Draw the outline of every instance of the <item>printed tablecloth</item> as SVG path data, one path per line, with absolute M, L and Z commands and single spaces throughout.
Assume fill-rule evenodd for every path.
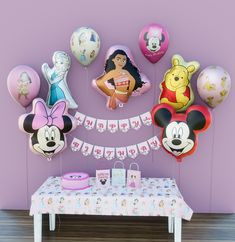
M 105 188 L 100 188 L 96 186 L 94 177 L 90 178 L 89 183 L 91 187 L 85 190 L 75 191 L 64 190 L 61 186 L 61 177 L 49 177 L 45 182 L 32 196 L 30 215 L 47 213 L 52 214 L 76 214 L 99 215 L 148 216 L 169 216 L 182 218 L 187 220 L 191 219 L 193 212 L 191 208 L 186 204 L 180 192 L 174 179 L 166 178 L 141 178 L 141 189 L 135 189 L 124 187 L 112 186 Z

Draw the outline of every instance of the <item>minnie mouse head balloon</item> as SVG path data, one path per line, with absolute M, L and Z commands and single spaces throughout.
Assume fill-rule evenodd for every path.
M 35 153 L 39 154 L 45 157 L 49 160 L 55 155 L 65 149 L 67 145 L 66 140 L 66 134 L 73 130 L 76 126 L 76 120 L 71 116 L 67 113 L 68 106 L 65 100 L 58 101 L 51 109 L 47 108 L 45 102 L 41 99 L 34 99 L 33 104 L 33 109 L 31 113 L 25 114 L 20 116 L 19 121 L 19 128 L 23 131 L 30 134 L 30 138 L 29 142 L 31 150 Z
M 139 38 L 139 45 L 141 50 L 143 54 L 151 63 L 155 63 L 159 61 L 164 55 L 166 52 L 168 48 L 169 42 L 169 38 L 168 33 L 165 28 L 157 24 L 154 23 L 144 27 L 140 33 Z
M 144 93 L 150 89 L 150 82 L 144 74 L 140 73 L 134 62 L 132 55 L 128 47 L 117 45 L 110 47 L 106 55 L 105 70 L 103 74 L 99 77 L 93 80 L 92 84 L 94 88 L 107 97 L 107 108 L 114 110 L 119 106 L 123 106 L 123 104 L 127 103 L 130 96 L 138 96 Z
M 194 105 L 188 108 L 185 113 L 176 113 L 175 109 L 171 106 L 167 104 L 159 104 L 154 107 L 151 112 L 153 123 L 161 128 L 162 128 L 161 141 L 162 145 L 166 151 L 175 157 L 179 162 L 184 157 L 193 153 L 198 145 L 198 133 L 206 130 L 210 126 L 212 117 L 210 111 L 206 107 L 198 105 Z

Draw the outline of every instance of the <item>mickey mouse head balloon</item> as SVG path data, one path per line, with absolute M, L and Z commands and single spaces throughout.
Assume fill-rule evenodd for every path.
M 64 100 L 59 101 L 55 103 L 51 109 L 48 108 L 43 100 L 38 98 L 33 100 L 33 109 L 31 113 L 25 114 L 20 116 L 19 121 L 19 128 L 23 131 L 30 134 L 30 138 L 29 142 L 31 150 L 35 153 L 40 154 L 45 157 L 49 160 L 55 155 L 65 149 L 67 145 L 66 140 L 65 134 L 68 133 L 76 127 L 76 122 L 74 118 L 67 113 L 68 107 L 68 103 Z
M 185 113 L 177 113 L 173 107 L 168 104 L 159 104 L 154 107 L 151 112 L 153 123 L 158 126 L 162 128 L 161 141 L 162 145 L 166 151 L 175 157 L 179 162 L 184 157 L 193 153 L 197 147 L 198 143 L 198 133 L 206 130 L 210 126 L 212 117 L 210 111 L 206 107 L 199 105 L 194 105 L 188 108 Z

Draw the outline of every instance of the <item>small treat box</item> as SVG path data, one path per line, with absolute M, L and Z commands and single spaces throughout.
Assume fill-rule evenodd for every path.
M 61 184 L 63 188 L 63 189 L 70 190 L 82 190 L 90 187 L 89 184 L 89 176 L 87 173 L 79 172 L 71 172 L 73 173 L 68 173 L 63 175 L 61 178 Z

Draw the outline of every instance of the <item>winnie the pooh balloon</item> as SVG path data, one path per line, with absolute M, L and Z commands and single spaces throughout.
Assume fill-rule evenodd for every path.
M 130 51 L 126 46 L 117 45 L 109 48 L 109 49 L 106 55 L 105 70 L 103 74 L 97 78 L 93 80 L 92 85 L 96 90 L 103 94 L 107 97 L 107 107 L 112 110 L 115 110 L 118 106 L 122 107 L 123 105 L 127 103 L 130 96 L 139 96 L 144 93 L 150 89 L 150 82 L 146 76 L 142 73 L 140 73 L 133 60 L 132 55 Z
M 164 79 L 160 85 L 161 92 L 159 99 L 159 103 L 164 103 L 168 104 L 174 108 L 177 112 L 184 111 L 193 103 L 194 99 L 194 94 L 191 87 L 190 80 L 193 74 L 199 69 L 200 65 L 197 61 L 185 62 L 183 58 L 179 55 L 174 55 L 172 58 L 172 67 L 164 74 Z
M 55 155 L 65 149 L 67 144 L 66 141 L 66 134 L 73 130 L 76 126 L 76 119 L 67 113 L 68 105 L 67 100 L 60 100 L 54 104 L 51 109 L 48 108 L 43 100 L 39 98 L 33 100 L 33 108 L 32 112 L 20 116 L 19 121 L 19 128 L 24 132 L 30 134 L 29 144 L 31 149 L 34 153 L 39 154 L 45 157 L 49 160 Z

